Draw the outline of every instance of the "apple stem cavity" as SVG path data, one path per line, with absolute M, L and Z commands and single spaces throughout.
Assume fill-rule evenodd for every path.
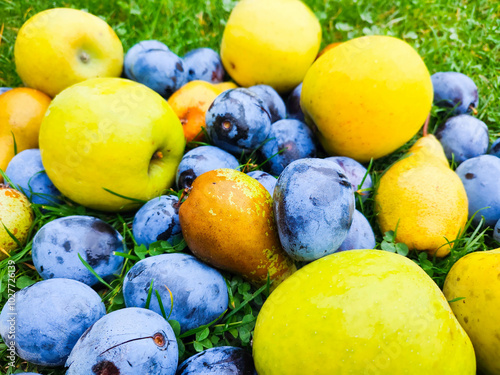
M 153 160 L 159 160 L 163 158 L 164 156 L 162 152 L 161 151 L 157 151 L 153 154 L 152 159 Z
M 80 61 L 81 61 L 85 64 L 87 64 L 90 60 L 90 56 L 89 54 L 85 52 L 81 52 L 80 56 L 79 57 Z

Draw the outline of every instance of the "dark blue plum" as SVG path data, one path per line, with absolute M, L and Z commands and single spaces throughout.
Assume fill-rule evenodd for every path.
M 65 375 L 144 375 L 149 374 L 174 375 L 178 364 L 178 347 L 175 335 L 170 325 L 163 317 L 152 311 L 139 308 L 124 308 L 110 313 L 99 320 L 82 335 L 74 347 L 66 362 L 67 371 Z
M 339 247 L 338 251 L 343 251 L 357 249 L 372 249 L 376 246 L 375 236 L 373 230 L 368 221 L 362 213 L 357 210 L 354 210 L 353 218 L 352 223 L 347 236 L 343 243 Z
M 464 185 L 467 195 L 469 204 L 469 219 L 477 211 L 481 209 L 474 218 L 473 223 L 477 225 L 484 215 L 486 226 L 494 226 L 500 218 L 500 185 L 499 181 L 500 171 L 500 159 L 492 155 L 482 155 L 477 157 L 466 160 L 455 170 L 462 181 Z M 482 208 L 489 207 L 485 209 Z
M 214 101 L 206 113 L 206 124 L 207 130 L 214 144 L 223 149 L 234 154 L 249 153 L 256 149 L 266 140 L 271 129 L 271 119 L 264 103 L 258 96 L 248 89 L 242 88 L 228 90 L 219 95 Z
M 47 205 L 53 205 L 61 202 L 58 198 L 61 194 L 50 180 L 44 170 L 39 149 L 29 149 L 21 152 L 14 156 L 9 163 L 5 172 L 7 176 L 16 186 L 20 188 L 23 192 L 33 203 Z
M 493 142 L 493 143 L 490 150 L 490 154 L 494 155 L 495 156 L 500 158 L 500 138 Z
M 241 348 L 228 346 L 222 346 L 209 349 L 196 354 L 186 360 L 178 367 L 176 375 L 254 375 L 256 372 L 252 356 L 250 353 Z
M 461 73 L 455 72 L 439 72 L 432 75 L 431 77 L 434 93 L 434 104 L 440 107 L 453 109 L 453 114 L 463 114 L 473 112 L 478 105 L 478 90 L 476 84 L 467 76 Z
M 206 81 L 212 83 L 219 83 L 223 81 L 225 73 L 219 54 L 212 49 L 208 48 L 199 48 L 189 52 L 183 57 L 184 65 L 188 73 L 188 81 L 199 80 Z
M 340 156 L 335 157 L 329 157 L 324 160 L 334 161 L 344 170 L 346 175 L 351 183 L 352 187 L 355 192 L 359 190 L 370 189 L 372 188 L 372 180 L 370 174 L 367 174 L 367 169 L 361 164 L 355 160 L 348 157 Z M 370 191 L 360 191 L 359 194 L 362 198 L 364 202 L 369 195 L 370 195 Z M 361 186 L 361 183 L 365 177 L 365 180 Z
M 165 98 L 169 98 L 171 94 L 183 86 L 188 80 L 188 76 L 182 59 L 168 49 L 168 47 L 157 41 L 144 41 L 135 45 L 127 52 L 124 62 L 124 72 L 127 78 L 143 84 L 154 90 Z
M 500 243 L 500 219 L 499 219 L 496 224 L 494 228 L 493 235 L 494 240 Z
M 228 308 L 228 293 L 225 281 L 221 274 L 216 270 L 204 264 L 191 255 L 179 253 L 170 253 L 151 257 L 141 260 L 132 267 L 125 277 L 123 291 L 126 307 L 145 307 L 151 282 L 153 280 L 153 288 L 158 291 L 166 313 L 170 311 L 171 305 L 170 291 L 172 293 L 173 307 L 170 318 L 179 322 L 183 332 L 211 322 L 216 319 Z M 154 292 L 150 302 L 149 308 L 157 313 L 161 313 L 159 302 Z
M 36 365 L 51 366 L 60 366 L 64 364 L 73 347 L 79 338 L 92 324 L 105 315 L 106 311 L 99 295 L 88 286 L 75 280 L 59 278 L 41 281 L 19 291 L 5 304 L 0 315 L 0 334 L 7 346 L 14 345 L 17 355 L 23 359 Z M 11 330 L 15 323 L 15 333 Z M 9 332 L 15 336 L 9 338 Z
M 276 178 L 270 174 L 266 172 L 257 170 L 258 171 L 253 171 L 246 174 L 260 182 L 260 183 L 266 188 L 272 197 L 277 182 Z
M 489 145 L 489 136 L 488 129 L 485 123 L 475 117 L 464 114 L 449 118 L 445 123 L 438 128 L 435 134 L 442 145 L 446 155 L 449 160 L 455 160 L 458 164 L 466 160 L 486 153 Z
M 287 108 L 288 118 L 296 119 L 305 122 L 304 115 L 300 106 L 300 100 L 302 88 L 302 82 L 292 91 L 288 97 L 287 102 Z
M 352 187 L 343 169 L 337 164 L 328 160 L 307 158 L 295 161 L 288 165 L 279 177 L 274 193 L 273 206 L 279 235 L 282 246 L 292 258 L 298 261 L 312 261 L 335 252 L 346 238 L 351 225 L 354 208 L 354 195 Z
M 46 224 L 38 231 L 33 240 L 32 251 L 33 263 L 41 277 L 45 279 L 58 278 L 67 278 L 77 280 L 91 286 L 97 284 L 98 280 L 84 265 L 78 257 L 79 254 L 101 278 L 109 278 L 120 271 L 124 258 L 113 253 L 116 252 L 123 252 L 123 238 L 112 226 L 97 218 L 86 216 L 69 216 L 56 219 Z
M 316 146 L 313 138 L 313 134 L 306 124 L 298 120 L 290 119 L 284 119 L 273 124 L 267 142 L 261 147 L 260 151 L 265 159 L 269 159 L 265 166 L 272 174 L 279 175 L 287 165 L 296 160 L 304 158 L 311 158 L 316 156 Z
M 136 242 L 140 245 L 144 245 L 148 247 L 153 243 L 157 241 L 167 241 L 172 245 L 177 238 L 182 236 L 179 220 L 178 207 L 179 201 L 176 196 L 171 195 L 155 198 L 146 203 L 135 215 L 132 228 Z
M 271 86 L 261 84 L 247 88 L 257 95 L 264 103 L 267 110 L 271 117 L 271 122 L 273 123 L 286 117 L 286 107 L 284 102 L 280 95 L 271 87 Z
M 0 95 L 8 91 L 12 90 L 12 88 L 8 87 L 0 87 Z
M 191 186 L 196 177 L 206 172 L 217 169 L 222 168 L 238 169 L 240 164 L 234 156 L 219 148 L 214 146 L 200 146 L 186 153 L 183 157 L 178 167 L 176 177 L 176 183 L 179 189 L 183 189 Z

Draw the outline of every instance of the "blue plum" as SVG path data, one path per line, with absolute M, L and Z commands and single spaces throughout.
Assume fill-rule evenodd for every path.
M 148 247 L 153 243 L 157 241 L 167 241 L 172 245 L 174 240 L 182 235 L 180 224 L 179 222 L 178 207 L 179 200 L 176 196 L 170 195 L 168 196 L 163 196 L 153 199 L 148 202 L 135 214 L 132 228 L 134 237 L 139 245 L 145 245 Z
M 500 243 L 500 219 L 499 219 L 496 224 L 494 228 L 493 235 L 494 240 L 495 240 Z
M 183 86 L 188 80 L 188 75 L 182 59 L 168 49 L 168 47 L 157 41 L 144 41 L 135 45 L 127 52 L 124 62 L 124 72 L 127 78 L 143 84 L 154 90 L 165 98 L 169 98 L 171 94 Z
M 489 145 L 489 136 L 488 129 L 485 123 L 478 119 L 469 115 L 463 114 L 449 118 L 443 125 L 438 128 L 435 134 L 442 145 L 446 155 L 449 160 L 455 160 L 458 164 L 466 160 L 486 153 Z
M 274 189 L 278 180 L 275 177 L 268 173 L 263 171 L 256 170 L 248 173 L 246 174 L 260 182 L 273 197 L 273 195 Z
M 286 107 L 284 102 L 280 95 L 270 86 L 261 84 L 249 87 L 248 89 L 257 95 L 264 103 L 267 110 L 271 117 L 271 122 L 273 123 L 286 117 Z
M 248 153 L 256 149 L 266 140 L 271 128 L 271 119 L 264 103 L 258 96 L 248 89 L 242 88 L 228 90 L 219 95 L 211 105 L 206 114 L 206 128 L 214 144 L 219 147 L 234 154 Z
M 500 185 L 498 179 L 500 175 L 500 159 L 492 155 L 483 155 L 466 160 L 455 170 L 462 181 L 466 191 L 469 203 L 469 219 L 477 211 L 481 209 L 474 218 L 473 223 L 478 224 L 482 216 L 484 216 L 486 226 L 494 226 L 500 218 Z M 485 209 L 482 208 L 489 207 Z
M 0 95 L 10 90 L 12 90 L 12 88 L 10 87 L 0 87 Z
M 493 143 L 490 150 L 490 154 L 491 154 L 500 158 L 500 138 L 493 142 Z
M 67 371 L 65 375 L 82 375 L 86 374 L 103 375 L 128 375 L 151 374 L 174 375 L 178 364 L 178 348 L 175 335 L 169 323 L 161 316 L 152 311 L 139 308 L 124 308 L 110 313 L 99 320 L 82 335 L 74 347 L 66 362 Z
M 354 191 L 368 189 L 372 188 L 372 180 L 370 174 L 367 174 L 367 169 L 361 164 L 355 160 L 351 158 L 342 156 L 338 156 L 334 157 L 329 157 L 324 160 L 334 161 L 344 170 L 346 175 L 351 183 Z M 364 201 L 370 195 L 370 191 L 361 191 L 359 193 L 363 200 Z M 362 185 L 360 185 L 364 177 L 365 179 Z
M 453 114 L 463 114 L 473 112 L 478 105 L 478 92 L 477 87 L 473 81 L 467 76 L 461 73 L 455 72 L 439 72 L 432 75 L 431 77 L 434 93 L 434 104 L 440 107 L 453 109 Z
M 372 249 L 376 246 L 375 236 L 372 228 L 370 224 L 363 214 L 357 210 L 355 210 L 353 216 L 352 223 L 347 236 L 343 243 L 339 247 L 338 251 L 343 251 L 357 249 Z
M 269 159 L 265 166 L 273 175 L 279 175 L 287 165 L 296 160 L 304 158 L 311 158 L 316 156 L 316 147 L 311 130 L 307 126 L 306 124 L 298 120 L 290 119 L 284 119 L 273 124 L 267 141 L 260 150 L 261 153 L 265 159 Z
M 225 73 L 219 54 L 212 49 L 208 48 L 199 48 L 191 51 L 184 55 L 183 59 L 185 67 L 188 73 L 188 81 L 201 80 L 213 83 L 219 83 L 223 81 Z
M 295 161 L 288 165 L 279 177 L 274 193 L 273 205 L 280 241 L 285 251 L 294 259 L 298 261 L 313 261 L 336 251 L 346 238 L 351 225 L 354 208 L 354 195 L 352 187 L 343 169 L 337 164 L 331 161 L 320 159 L 307 158 Z
M 209 349 L 196 354 L 189 358 L 179 365 L 176 375 L 252 375 L 256 374 L 255 368 L 251 354 L 241 348 L 228 346 L 222 346 Z
M 9 163 L 5 172 L 8 178 L 23 191 L 23 192 L 33 203 L 47 205 L 53 205 L 61 202 L 58 198 L 61 194 L 50 180 L 44 170 L 39 149 L 29 149 L 21 152 L 14 156 Z
M 300 106 L 300 100 L 302 88 L 302 82 L 290 93 L 287 99 L 287 108 L 288 118 L 295 119 L 299 120 L 303 122 L 305 121 L 304 115 Z
M 170 253 L 151 257 L 141 260 L 132 267 L 125 277 L 123 288 L 125 303 L 127 307 L 145 307 L 151 282 L 153 279 L 153 288 L 158 291 L 164 308 L 168 312 L 171 307 L 170 291 L 172 293 L 173 307 L 170 319 L 177 320 L 180 324 L 183 332 L 209 323 L 217 318 L 228 308 L 228 293 L 225 281 L 221 274 L 216 270 L 206 265 L 191 255 L 179 253 Z M 157 313 L 161 313 L 159 302 L 154 294 L 151 299 L 149 308 Z
M 179 189 L 183 189 L 191 186 L 196 177 L 206 172 L 217 169 L 222 168 L 238 169 L 240 164 L 234 156 L 219 148 L 214 146 L 201 146 L 187 152 L 183 157 L 178 167 L 176 177 L 176 183 Z
M 97 279 L 84 265 L 79 258 L 78 254 L 89 264 L 100 277 L 107 278 L 120 271 L 124 258 L 113 253 L 116 252 L 123 252 L 123 238 L 112 226 L 97 218 L 86 216 L 69 216 L 56 219 L 46 224 L 38 231 L 33 240 L 32 251 L 33 263 L 42 278 L 46 279 L 57 278 L 66 278 L 78 280 L 88 285 L 99 283 Z
M 75 280 L 60 278 L 40 281 L 15 293 L 12 299 L 13 303 L 6 302 L 0 315 L 0 334 L 7 345 L 15 345 L 16 353 L 23 359 L 34 364 L 46 366 L 62 366 L 79 338 L 92 324 L 106 314 L 105 307 L 99 295 L 88 286 Z M 13 333 L 14 337 L 9 337 L 9 333 Z M 11 331 L 15 323 L 15 331 Z

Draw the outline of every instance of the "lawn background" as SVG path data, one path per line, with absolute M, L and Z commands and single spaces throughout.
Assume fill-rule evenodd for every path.
M 491 141 L 500 136 L 500 111 L 499 107 L 500 71 L 500 2 L 483 0 L 471 1 L 436 0 L 390 1 L 381 0 L 331 1 L 307 0 L 308 4 L 320 20 L 323 30 L 323 46 L 331 42 L 347 40 L 358 36 L 376 34 L 397 36 L 411 44 L 422 56 L 431 74 L 438 71 L 458 71 L 466 74 L 474 80 L 479 88 L 479 118 L 489 126 Z M 210 47 L 218 50 L 225 22 L 236 1 L 167 0 L 163 1 L 83 1 L 0 0 L 0 26 L 3 33 L 0 46 L 0 86 L 18 86 L 22 84 L 15 72 L 13 49 L 17 31 L 27 19 L 42 10 L 54 7 L 70 7 L 86 10 L 106 20 L 114 29 L 120 38 L 126 51 L 134 44 L 142 40 L 157 39 L 168 45 L 170 49 L 181 56 L 193 48 Z M 225 274 L 230 284 L 233 316 L 226 318 L 216 327 L 207 328 L 182 339 L 185 346 L 184 358 L 195 352 L 212 345 L 232 344 L 250 348 L 251 333 L 256 315 L 266 290 L 257 291 L 239 278 Z M 469 251 L 500 247 L 491 238 L 491 230 L 469 228 L 465 236 L 457 243 L 451 256 L 443 260 L 434 260 L 409 254 L 441 285 L 452 263 Z M 135 247 L 127 226 L 132 220 L 132 215 L 109 215 L 91 211 L 78 206 L 63 206 L 44 213 L 35 207 L 36 221 L 32 229 L 32 235 L 45 223 L 58 217 L 74 214 L 86 214 L 98 216 L 111 223 L 124 235 L 133 256 L 144 256 L 146 249 Z M 31 242 L 14 257 L 18 263 L 17 288 L 24 287 L 40 279 L 30 261 Z M 119 290 L 120 278 L 112 286 L 111 292 L 105 288 L 99 291 L 107 300 L 108 311 L 124 306 Z M 397 152 L 374 163 L 374 180 L 411 145 L 412 141 Z M 0 262 L 0 307 L 6 303 L 6 262 Z M 43 374 L 64 374 L 63 370 L 33 366 L 19 360 L 17 365 L 23 370 L 39 371 Z M 444 120 L 445 113 L 434 109 L 430 128 L 432 132 Z M 7 371 L 6 348 L 0 340 L 0 373 Z M 377 232 L 372 210 L 369 204 L 362 208 L 376 230 L 378 243 L 383 241 L 382 234 Z M 150 250 L 150 254 L 177 250 L 161 244 L 157 249 Z M 130 261 L 125 270 L 131 267 Z

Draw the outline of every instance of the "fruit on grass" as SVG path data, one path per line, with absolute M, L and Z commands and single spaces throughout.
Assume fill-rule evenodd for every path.
M 341 167 L 336 163 L 321 159 L 306 158 L 295 161 L 288 165 L 279 177 L 274 193 L 274 210 L 280 240 L 284 249 L 294 260 L 305 261 L 313 261 L 336 251 L 345 239 L 351 225 L 354 208 L 354 195 L 350 183 Z
M 321 39 L 321 28 L 318 20 L 309 8 L 299 0 L 245 0 L 238 3 L 233 9 L 228 20 L 223 34 L 221 46 L 221 55 L 224 66 L 229 74 L 239 85 L 246 87 L 258 84 L 265 84 L 271 86 L 277 91 L 281 93 L 291 90 L 301 82 L 310 66 L 313 62 L 319 50 Z
M 99 295 L 88 286 L 75 280 L 58 278 L 38 282 L 15 293 L 14 311 L 12 311 L 9 304 L 5 304 L 0 315 L 0 333 L 5 343 L 10 346 L 12 339 L 18 356 L 22 359 L 37 365 L 50 366 L 62 366 L 78 339 L 92 324 L 105 315 L 106 311 Z M 15 339 L 9 336 L 12 316 L 8 313 L 15 313 Z
M 452 109 L 452 113 L 457 115 L 460 114 L 475 112 L 478 105 L 478 90 L 473 80 L 464 74 L 456 72 L 438 72 L 431 76 L 434 94 L 434 104 L 440 107 Z
M 6 176 L 26 195 L 29 200 L 36 204 L 51 205 L 60 203 L 59 197 L 60 193 L 50 180 L 44 170 L 39 149 L 29 149 L 21 152 L 12 158 L 5 172 Z
M 16 69 L 18 74 L 26 86 L 39 90 L 53 97 L 66 88 L 74 84 L 90 78 L 103 77 L 117 77 L 121 75 L 123 64 L 123 47 L 113 29 L 101 18 L 80 10 L 67 8 L 53 8 L 38 13 L 25 22 L 19 31 L 16 40 L 14 50 Z
M 370 224 L 366 218 L 362 213 L 357 210 L 354 210 L 352 223 L 346 238 L 339 247 L 338 251 L 343 251 L 357 249 L 371 249 L 375 248 L 376 244 L 375 237 L 373 230 Z
M 155 91 L 162 96 L 167 99 L 176 91 L 189 81 L 187 71 L 181 58 L 171 51 L 163 43 L 153 40 L 136 43 L 127 53 L 124 62 L 125 67 L 124 70 L 126 77 L 143 84 Z
M 273 123 L 286 117 L 286 108 L 285 104 L 283 100 L 277 92 L 271 86 L 265 85 L 257 85 L 247 88 L 254 93 L 264 102 L 266 109 L 270 115 L 272 124 Z
M 210 136 L 214 145 L 234 154 L 248 153 L 256 149 L 266 140 L 271 128 L 271 121 L 270 116 L 263 101 L 255 94 L 250 90 L 242 88 L 238 88 L 223 92 L 214 101 L 206 113 L 206 124 L 208 133 Z
M 183 56 L 183 62 L 188 74 L 188 81 L 200 80 L 212 83 L 222 83 L 225 73 L 219 54 L 212 49 L 208 48 L 199 48 L 191 51 Z
M 303 267 L 278 287 L 265 302 L 258 316 L 253 339 L 253 354 L 256 368 L 259 375 L 280 374 L 393 374 L 474 375 L 476 371 L 474 350 L 468 337 L 454 316 L 440 289 L 420 267 L 407 258 L 396 254 L 378 250 L 353 250 L 327 256 Z
M 199 176 L 206 172 L 222 168 L 239 169 L 239 162 L 234 156 L 219 148 L 214 146 L 201 146 L 187 152 L 183 157 L 177 171 L 176 178 L 176 182 L 179 189 L 183 189 L 191 186 L 194 180 Z
M 458 260 L 452 267 L 445 280 L 444 291 L 447 300 L 452 301 L 450 305 L 456 317 L 470 338 L 476 352 L 478 368 L 484 375 L 495 375 L 500 374 L 500 364 L 498 360 L 500 356 L 500 324 L 497 313 L 500 308 L 500 249 L 474 252 Z
M 190 375 L 195 374 L 212 375 L 251 375 L 255 374 L 255 368 L 251 354 L 239 347 L 223 346 L 208 349 L 194 355 L 187 359 L 179 365 L 176 375 Z
M 205 121 L 206 112 L 216 97 L 220 94 L 220 90 L 210 83 L 202 81 L 192 81 L 183 86 L 168 99 L 169 104 L 181 122 L 186 140 L 186 143 L 193 141 L 203 141 L 205 138 L 202 128 L 206 128 Z
M 303 112 L 300 106 L 300 102 L 302 87 L 302 82 L 296 87 L 292 91 L 288 96 L 286 106 L 287 104 L 287 113 L 288 113 L 287 117 L 291 119 L 295 119 L 299 120 L 303 122 L 305 121 Z
M 500 158 L 500 138 L 496 140 L 495 140 L 491 146 L 490 153 L 491 154 Z
M 369 195 L 370 195 L 370 191 L 361 191 L 363 190 L 372 188 L 372 180 L 370 175 L 367 170 L 364 166 L 353 159 L 347 157 L 339 156 L 337 157 L 332 157 L 326 158 L 326 160 L 333 161 L 337 163 L 344 171 L 350 182 L 354 191 L 360 190 L 359 193 L 364 202 Z
M 376 159 L 391 153 L 411 139 L 423 124 L 431 108 L 433 95 L 430 75 L 422 59 L 410 45 L 399 39 L 387 36 L 365 36 L 344 42 L 315 62 L 304 79 L 301 97 L 301 106 L 308 124 L 314 129 L 319 140 L 328 154 L 350 157 L 360 162 L 367 162 L 372 158 Z
M 280 175 L 287 165 L 296 160 L 304 158 L 312 158 L 316 156 L 316 146 L 313 134 L 306 124 L 298 120 L 292 119 L 284 119 L 276 122 L 272 125 L 271 130 L 268 137 L 268 141 L 261 147 L 260 151 L 263 157 L 268 162 L 263 166 L 267 169 L 274 175 Z
M 110 313 L 101 318 L 84 333 L 78 340 L 66 362 L 67 375 L 95 374 L 106 375 L 126 375 L 151 374 L 174 375 L 178 364 L 178 348 L 176 338 L 171 326 L 163 317 L 152 311 L 140 308 L 124 308 Z
M 238 86 L 233 82 L 229 81 L 227 82 L 223 82 L 215 84 L 213 85 L 222 92 L 232 89 L 238 88 Z
M 500 185 L 498 182 L 498 176 L 500 176 L 500 159 L 492 155 L 483 155 L 469 159 L 462 163 L 456 170 L 456 172 L 462 181 L 467 193 L 469 208 L 469 219 L 474 215 L 473 222 L 476 226 L 484 216 L 486 226 L 494 226 L 500 218 Z
M 0 261 L 7 257 L 11 252 L 18 247 L 19 242 L 22 246 L 26 242 L 30 228 L 35 218 L 28 199 L 23 194 L 16 190 L 0 184 Z M 10 236 L 13 236 L 17 239 L 15 240 Z
M 228 307 L 228 293 L 225 280 L 219 272 L 203 263 L 191 255 L 176 253 L 150 257 L 137 262 L 126 275 L 123 286 L 124 299 L 127 307 L 146 307 L 149 291 L 152 290 L 152 295 L 148 308 L 161 315 L 160 300 L 167 315 L 171 309 L 170 319 L 178 321 L 183 332 L 200 327 L 217 319 Z
M 68 216 L 56 219 L 45 224 L 36 234 L 33 240 L 32 251 L 33 263 L 41 277 L 45 279 L 60 278 L 74 279 L 90 286 L 97 284 L 98 280 L 86 267 L 80 259 L 79 255 L 102 279 L 108 279 L 119 272 L 125 259 L 114 252 L 124 252 L 123 238 L 112 226 L 98 218 L 87 216 Z
M 139 245 L 144 245 L 148 247 L 153 243 L 157 241 L 167 241 L 172 245 L 177 238 L 182 237 L 178 214 L 179 200 L 176 195 L 168 195 L 152 199 L 139 209 L 135 215 L 132 228 L 133 234 L 136 241 Z
M 0 169 L 5 171 L 10 160 L 15 156 L 16 152 L 20 152 L 27 149 L 38 147 L 39 129 L 44 116 L 51 100 L 48 96 L 41 92 L 30 88 L 17 88 L 0 95 Z M 4 180 L 1 175 L 0 177 L 0 182 Z
M 247 175 L 255 179 L 261 183 L 266 189 L 270 193 L 271 197 L 273 196 L 275 185 L 276 187 L 277 180 L 275 177 L 266 172 L 258 170 L 254 171 L 252 171 L 247 173 Z
M 268 275 L 275 286 L 295 271 L 295 266 L 281 247 L 276 229 L 272 207 L 272 198 L 264 186 L 254 179 L 241 172 L 230 169 L 218 169 L 204 173 L 195 180 L 187 199 L 182 203 L 179 212 L 182 231 L 188 247 L 197 257 L 211 265 L 240 275 L 256 284 L 261 285 L 266 283 Z
M 53 100 L 48 113 L 43 122 L 40 133 L 40 147 L 43 164 L 49 177 L 60 191 L 71 200 L 90 208 L 106 211 L 130 210 L 137 207 L 141 204 L 131 199 L 146 201 L 158 196 L 173 184 L 177 167 L 182 157 L 185 145 L 184 136 L 180 122 L 168 104 L 162 97 L 143 85 L 128 80 L 115 78 L 103 78 L 84 81 L 69 88 L 60 94 Z
M 466 160 L 486 153 L 489 145 L 489 137 L 488 128 L 485 123 L 475 117 L 464 114 L 449 118 L 445 123 L 438 128 L 435 134 L 437 138 L 441 143 L 448 159 L 456 161 L 459 164 Z

